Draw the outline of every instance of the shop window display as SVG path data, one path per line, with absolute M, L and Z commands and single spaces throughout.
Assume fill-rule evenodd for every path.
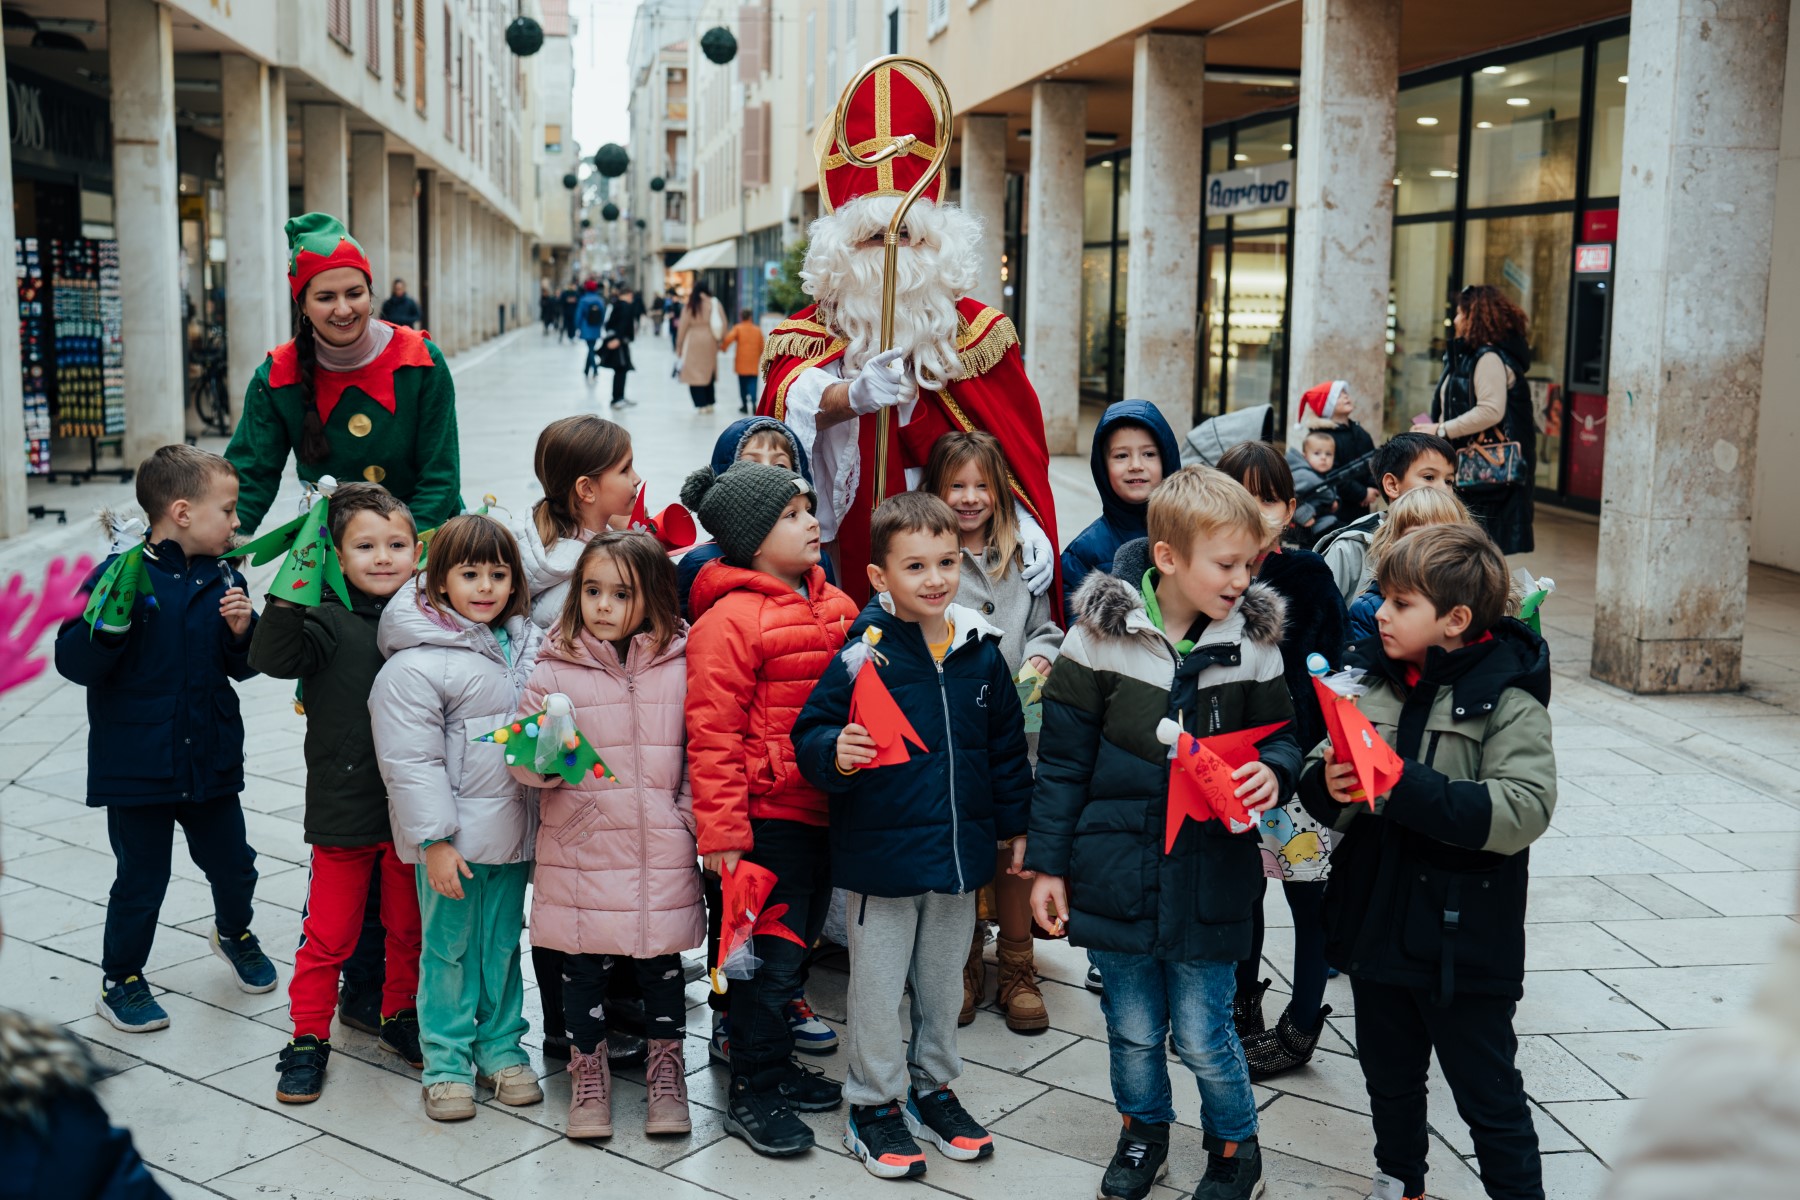
M 1467 204 L 1470 209 L 1574 200 L 1582 104 L 1582 49 L 1578 47 L 1504 66 L 1502 71 L 1481 71 L 1473 74 Z
M 1462 83 L 1458 77 L 1399 91 L 1396 113 L 1396 213 L 1401 216 L 1453 211 L 1456 204 Z
M 1394 233 L 1389 333 L 1387 402 L 1382 420 L 1385 438 L 1410 428 L 1415 417 L 1429 410 L 1432 393 L 1442 373 L 1450 331 L 1449 301 L 1453 271 L 1453 224 L 1447 221 L 1399 225 Z
M 1234 240 L 1229 287 L 1230 310 L 1226 368 L 1226 396 L 1229 409 L 1236 410 L 1270 402 L 1283 411 L 1286 399 L 1280 392 L 1284 365 L 1288 239 L 1286 233 L 1268 233 Z

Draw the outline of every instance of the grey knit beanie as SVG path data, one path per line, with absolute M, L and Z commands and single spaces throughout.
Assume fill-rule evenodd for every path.
M 719 476 L 708 465 L 691 473 L 682 486 L 681 499 L 695 513 L 718 544 L 726 560 L 737 566 L 749 567 L 753 557 L 795 495 L 803 495 L 816 505 L 812 486 L 799 472 L 751 461 L 739 461 Z

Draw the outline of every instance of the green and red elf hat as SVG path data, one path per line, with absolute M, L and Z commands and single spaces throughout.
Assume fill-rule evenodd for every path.
M 341 267 L 355 267 L 372 281 L 372 267 L 361 247 L 351 236 L 341 221 L 325 213 L 312 212 L 288 219 L 284 227 L 290 249 L 289 278 L 293 300 L 300 301 L 308 282 L 319 273 Z

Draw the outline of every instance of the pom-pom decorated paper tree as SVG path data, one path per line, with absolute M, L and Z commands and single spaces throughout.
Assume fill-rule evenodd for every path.
M 558 775 L 572 785 L 591 775 L 596 779 L 617 781 L 617 777 L 573 722 L 572 707 L 568 697 L 558 693 L 546 697 L 545 708 L 537 713 L 527 714 L 500 728 L 472 739 L 475 743 L 494 743 L 503 746 L 506 764 L 526 766 L 546 775 Z

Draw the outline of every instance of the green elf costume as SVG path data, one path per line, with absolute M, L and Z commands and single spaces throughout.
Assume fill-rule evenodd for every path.
M 292 451 L 300 480 L 312 484 L 324 476 L 379 483 L 410 507 L 419 528 L 432 528 L 461 511 L 459 446 L 453 381 L 441 351 L 425 333 L 369 317 L 357 342 L 341 347 L 319 336 L 303 316 L 297 337 L 271 351 L 247 389 L 240 422 L 224 455 L 240 473 L 239 519 L 246 534 L 255 532 L 273 500 Z M 370 280 L 373 271 L 363 251 L 339 220 L 321 212 L 290 218 L 285 227 L 290 249 L 289 280 L 294 302 L 302 308 L 308 282 L 323 271 L 352 266 Z M 303 380 L 303 358 L 312 358 L 311 388 Z

